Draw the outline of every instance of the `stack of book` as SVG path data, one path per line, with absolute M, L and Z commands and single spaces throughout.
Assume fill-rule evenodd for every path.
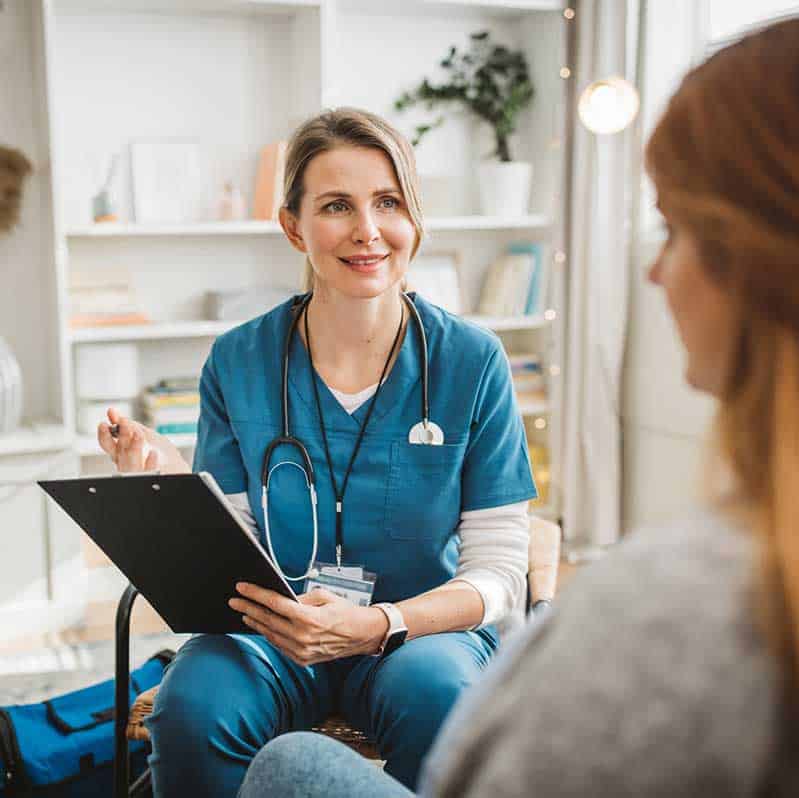
M 477 310 L 479 314 L 489 316 L 507 316 L 534 315 L 544 312 L 547 295 L 548 270 L 545 265 L 543 248 L 541 244 L 528 242 L 519 242 L 510 245 L 506 253 L 500 256 L 488 269 Z
M 545 400 L 547 395 L 547 389 L 542 362 L 538 354 L 509 354 L 508 356 L 514 386 L 517 396 L 521 400 Z
M 197 378 L 173 378 L 159 381 L 156 385 L 148 388 L 143 394 L 142 398 L 145 423 L 158 433 L 166 435 L 196 434 L 200 412 L 199 384 Z
M 103 270 L 83 271 L 77 269 L 70 272 L 69 292 L 70 310 L 70 326 L 74 328 L 149 323 L 150 319 L 139 307 L 135 297 L 131 277 L 127 269 L 116 264 L 108 264 Z

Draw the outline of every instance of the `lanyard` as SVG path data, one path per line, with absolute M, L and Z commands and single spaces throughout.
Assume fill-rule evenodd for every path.
M 335 475 L 329 450 L 322 408 L 318 392 L 316 372 L 313 363 L 312 350 L 308 324 L 308 311 L 306 305 L 304 317 L 304 329 L 309 359 L 311 367 L 311 375 L 316 406 L 319 418 L 328 469 L 336 500 L 336 521 L 335 526 L 337 567 L 341 566 L 343 550 L 343 535 L 342 520 L 343 504 L 349 477 L 363 438 L 365 430 L 384 380 L 386 372 L 396 349 L 402 330 L 404 319 L 404 307 L 401 307 L 401 319 L 390 351 L 384 365 L 377 388 L 370 402 L 363 422 L 360 426 L 358 437 L 348 464 L 340 491 Z

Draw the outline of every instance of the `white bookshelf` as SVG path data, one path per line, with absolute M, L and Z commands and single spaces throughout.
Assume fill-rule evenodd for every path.
M 93 343 L 123 341 L 161 341 L 200 338 L 214 338 L 241 323 L 237 321 L 193 321 L 189 320 L 138 325 L 124 325 L 75 329 L 68 333 L 69 340 L 75 343 Z
M 234 222 L 205 222 L 190 224 L 164 224 L 106 223 L 79 225 L 68 228 L 66 232 L 67 238 L 74 239 L 83 238 L 185 236 L 283 236 L 279 222 L 250 220 Z M 521 230 L 528 231 L 547 231 L 551 226 L 551 219 L 541 214 L 534 214 L 515 217 L 507 217 L 472 215 L 444 217 L 431 217 L 424 220 L 427 231 L 436 232 Z
M 141 389 L 163 377 L 197 373 L 214 338 L 236 324 L 205 319 L 205 296 L 210 291 L 243 290 L 258 283 L 298 286 L 302 263 L 275 221 L 216 222 L 213 210 L 224 180 L 234 180 L 250 206 L 259 148 L 288 136 L 300 121 L 326 107 L 351 104 L 381 113 L 406 133 L 435 115 L 419 110 L 397 115 L 392 101 L 427 75 L 432 77 L 450 45 L 465 46 L 470 33 L 487 29 L 498 41 L 526 51 L 537 95 L 511 144 L 515 157 L 533 163 L 533 184 L 528 215 L 512 218 L 479 215 L 475 167 L 491 147 L 490 136 L 462 113 L 454 113 L 416 149 L 421 180 L 446 176 L 452 181 L 449 204 L 427 217 L 423 252 L 456 252 L 466 318 L 498 333 L 508 350 L 538 353 L 550 365 L 548 401 L 522 404 L 521 413 L 547 419 L 539 439 L 551 450 L 551 518 L 559 515 L 563 340 L 562 273 L 551 263 L 549 313 L 504 319 L 473 315 L 488 265 L 514 241 L 541 241 L 554 254 L 562 239 L 564 82 L 559 75 L 565 52 L 564 4 L 555 0 L 62 0 L 6 0 L 9 17 L 22 37 L 32 31 L 32 48 L 12 67 L 10 85 L 34 86 L 8 98 L 21 108 L 20 118 L 42 120 L 28 151 L 37 166 L 29 198 L 36 211 L 36 224 L 20 230 L 21 249 L 33 254 L 24 272 L 11 269 L 13 290 L 0 297 L 0 331 L 18 355 L 25 379 L 28 419 L 50 419 L 0 439 L 0 467 L 23 456 L 33 469 L 62 450 L 74 458 L 73 474 L 110 472 L 93 438 L 77 434 L 76 356 L 84 346 L 128 342 L 138 347 Z M 130 142 L 155 136 L 197 139 L 207 184 L 203 218 L 176 225 L 136 224 L 131 207 Z M 73 330 L 69 324 L 69 286 L 72 275 L 100 273 L 117 263 L 129 270 L 141 308 L 154 324 Z M 114 153 L 120 154 L 117 194 L 119 223 L 92 224 L 89 204 Z M 10 509 L 0 502 L 0 528 L 13 528 L 41 516 L 41 492 L 33 488 Z M 364 78 L 364 64 L 379 64 L 380 80 Z M 195 436 L 179 436 L 178 446 L 192 448 Z M 44 531 L 37 552 L 53 536 Z
M 49 420 L 30 423 L 11 433 L 0 435 L 0 456 L 11 456 L 35 454 L 57 451 L 70 448 L 73 442 L 74 435 L 66 425 Z

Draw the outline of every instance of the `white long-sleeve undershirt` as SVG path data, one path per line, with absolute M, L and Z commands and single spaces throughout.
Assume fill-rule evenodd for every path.
M 457 530 L 460 538 L 456 571 L 450 582 L 466 582 L 477 590 L 483 600 L 484 612 L 480 626 L 497 624 L 502 634 L 522 622 L 524 615 L 529 546 L 529 522 L 527 501 L 490 508 L 462 512 Z M 332 392 L 348 413 L 352 413 L 372 396 L 378 386 L 374 385 L 356 394 L 346 394 L 331 388 Z M 230 501 L 253 531 L 257 534 L 255 518 L 246 492 L 227 495 Z

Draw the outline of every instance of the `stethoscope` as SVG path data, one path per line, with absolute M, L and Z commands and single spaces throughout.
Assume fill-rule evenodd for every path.
M 317 498 L 313 465 L 305 445 L 290 432 L 289 417 L 288 386 L 289 359 L 292 341 L 297 325 L 314 294 L 310 292 L 295 299 L 292 308 L 293 316 L 284 342 L 281 391 L 282 434 L 271 441 L 266 448 L 262 468 L 262 505 L 266 541 L 269 555 L 274 565 L 286 580 L 297 582 L 305 579 L 312 574 L 318 548 L 318 531 Z M 272 473 L 282 465 L 292 466 L 303 472 L 310 499 L 313 523 L 313 539 L 312 552 L 305 573 L 294 577 L 287 576 L 280 567 L 272 545 L 268 508 L 269 485 Z M 430 445 L 443 445 L 444 435 L 440 427 L 429 418 L 428 379 L 428 357 L 426 335 L 421 318 L 411 297 L 405 293 L 401 294 L 416 328 L 422 360 L 421 420 L 411 427 L 408 437 L 409 444 Z M 280 445 L 292 446 L 300 452 L 302 464 L 289 460 L 283 460 L 270 467 L 273 451 Z

